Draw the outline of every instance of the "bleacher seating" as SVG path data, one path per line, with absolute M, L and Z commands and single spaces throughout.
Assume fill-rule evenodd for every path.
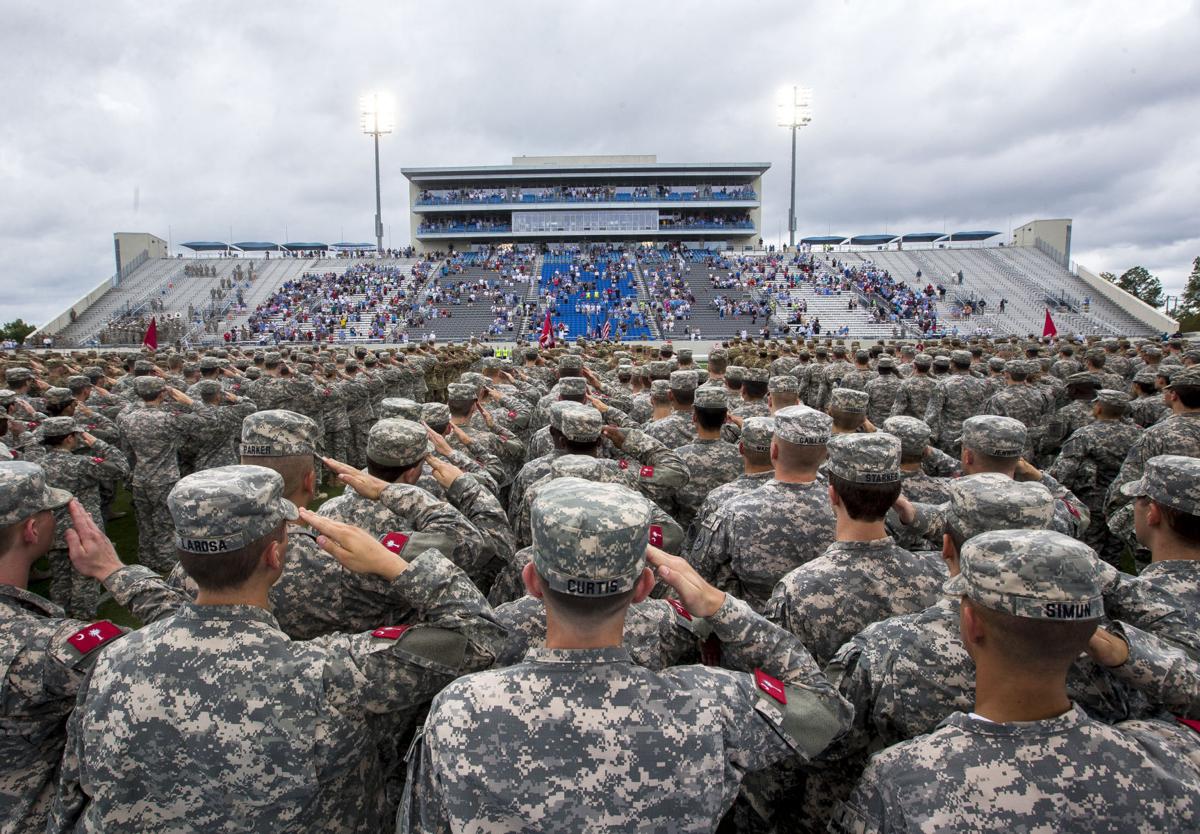
M 577 253 L 554 254 L 543 257 L 539 280 L 539 302 L 529 321 L 530 330 L 540 326 L 548 304 L 551 309 L 551 320 L 557 334 L 565 324 L 567 337 L 585 336 L 596 337 L 601 334 L 607 321 L 612 339 L 650 339 L 651 331 L 646 322 L 645 300 L 639 291 L 632 260 L 625 260 L 620 251 L 596 255 L 593 262 Z

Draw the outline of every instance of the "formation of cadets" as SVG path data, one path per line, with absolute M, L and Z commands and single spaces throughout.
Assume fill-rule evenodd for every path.
M 0 399 L 0 832 L 179 832 L 595 832 L 1200 831 L 1200 354 L 1179 341 L 1016 340 L 877 344 L 731 341 L 697 363 L 687 349 L 590 343 L 503 351 L 477 345 L 148 354 L 13 354 Z M 140 564 L 123 564 L 103 530 L 121 486 L 132 494 Z M 132 631 L 97 615 L 105 594 L 145 625 Z M 27 588 L 43 558 L 49 562 L 49 600 Z

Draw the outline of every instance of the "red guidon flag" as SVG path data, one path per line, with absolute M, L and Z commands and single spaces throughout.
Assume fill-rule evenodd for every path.
M 151 321 L 146 331 L 142 345 L 152 350 L 157 350 L 157 335 L 156 318 L 152 317 Z
M 1043 336 L 1044 338 L 1057 336 L 1057 330 L 1047 307 L 1045 311 L 1045 317 L 1043 329 Z
M 550 312 L 548 309 L 545 318 L 538 341 L 539 346 L 543 348 L 554 347 L 554 339 Z

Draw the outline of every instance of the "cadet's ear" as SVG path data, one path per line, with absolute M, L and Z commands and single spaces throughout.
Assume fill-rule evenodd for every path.
M 1163 521 L 1163 517 L 1162 510 L 1159 504 L 1153 500 L 1149 500 L 1148 503 L 1146 519 L 1149 526 L 1159 526 Z
M 529 595 L 535 598 L 539 599 L 543 598 L 543 588 L 541 582 L 541 578 L 538 574 L 532 562 L 528 562 L 522 570 L 522 580 Z
M 964 645 L 968 650 L 969 654 L 974 657 L 973 649 L 980 645 L 984 641 L 985 633 L 982 619 L 976 612 L 970 600 L 964 597 L 960 602 L 960 630 Z
M 949 573 L 952 577 L 960 572 L 958 550 L 950 534 L 944 532 L 943 537 L 943 545 L 942 556 L 948 567 Z
M 307 472 L 304 477 L 302 483 L 303 488 L 306 493 L 313 495 L 317 495 L 317 476 L 315 467 Z
M 283 565 L 283 543 L 287 540 L 285 539 L 272 539 L 263 552 L 261 561 L 266 567 L 272 571 L 282 571 Z
M 647 598 L 653 589 L 657 578 L 649 567 L 643 569 L 634 587 L 634 596 L 632 602 L 637 603 L 643 601 Z

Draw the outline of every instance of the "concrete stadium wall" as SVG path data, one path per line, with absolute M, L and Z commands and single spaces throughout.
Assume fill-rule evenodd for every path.
M 104 280 L 74 303 L 58 316 L 41 326 L 30 337 L 44 333 L 51 334 L 58 332 L 67 326 L 72 322 L 71 314 L 73 310 L 77 318 L 88 309 L 113 286 L 113 282 L 110 278 Z
M 1075 274 L 1096 292 L 1112 301 L 1128 313 L 1157 330 L 1174 334 L 1178 327 L 1178 322 L 1111 283 L 1080 264 L 1075 263 Z

